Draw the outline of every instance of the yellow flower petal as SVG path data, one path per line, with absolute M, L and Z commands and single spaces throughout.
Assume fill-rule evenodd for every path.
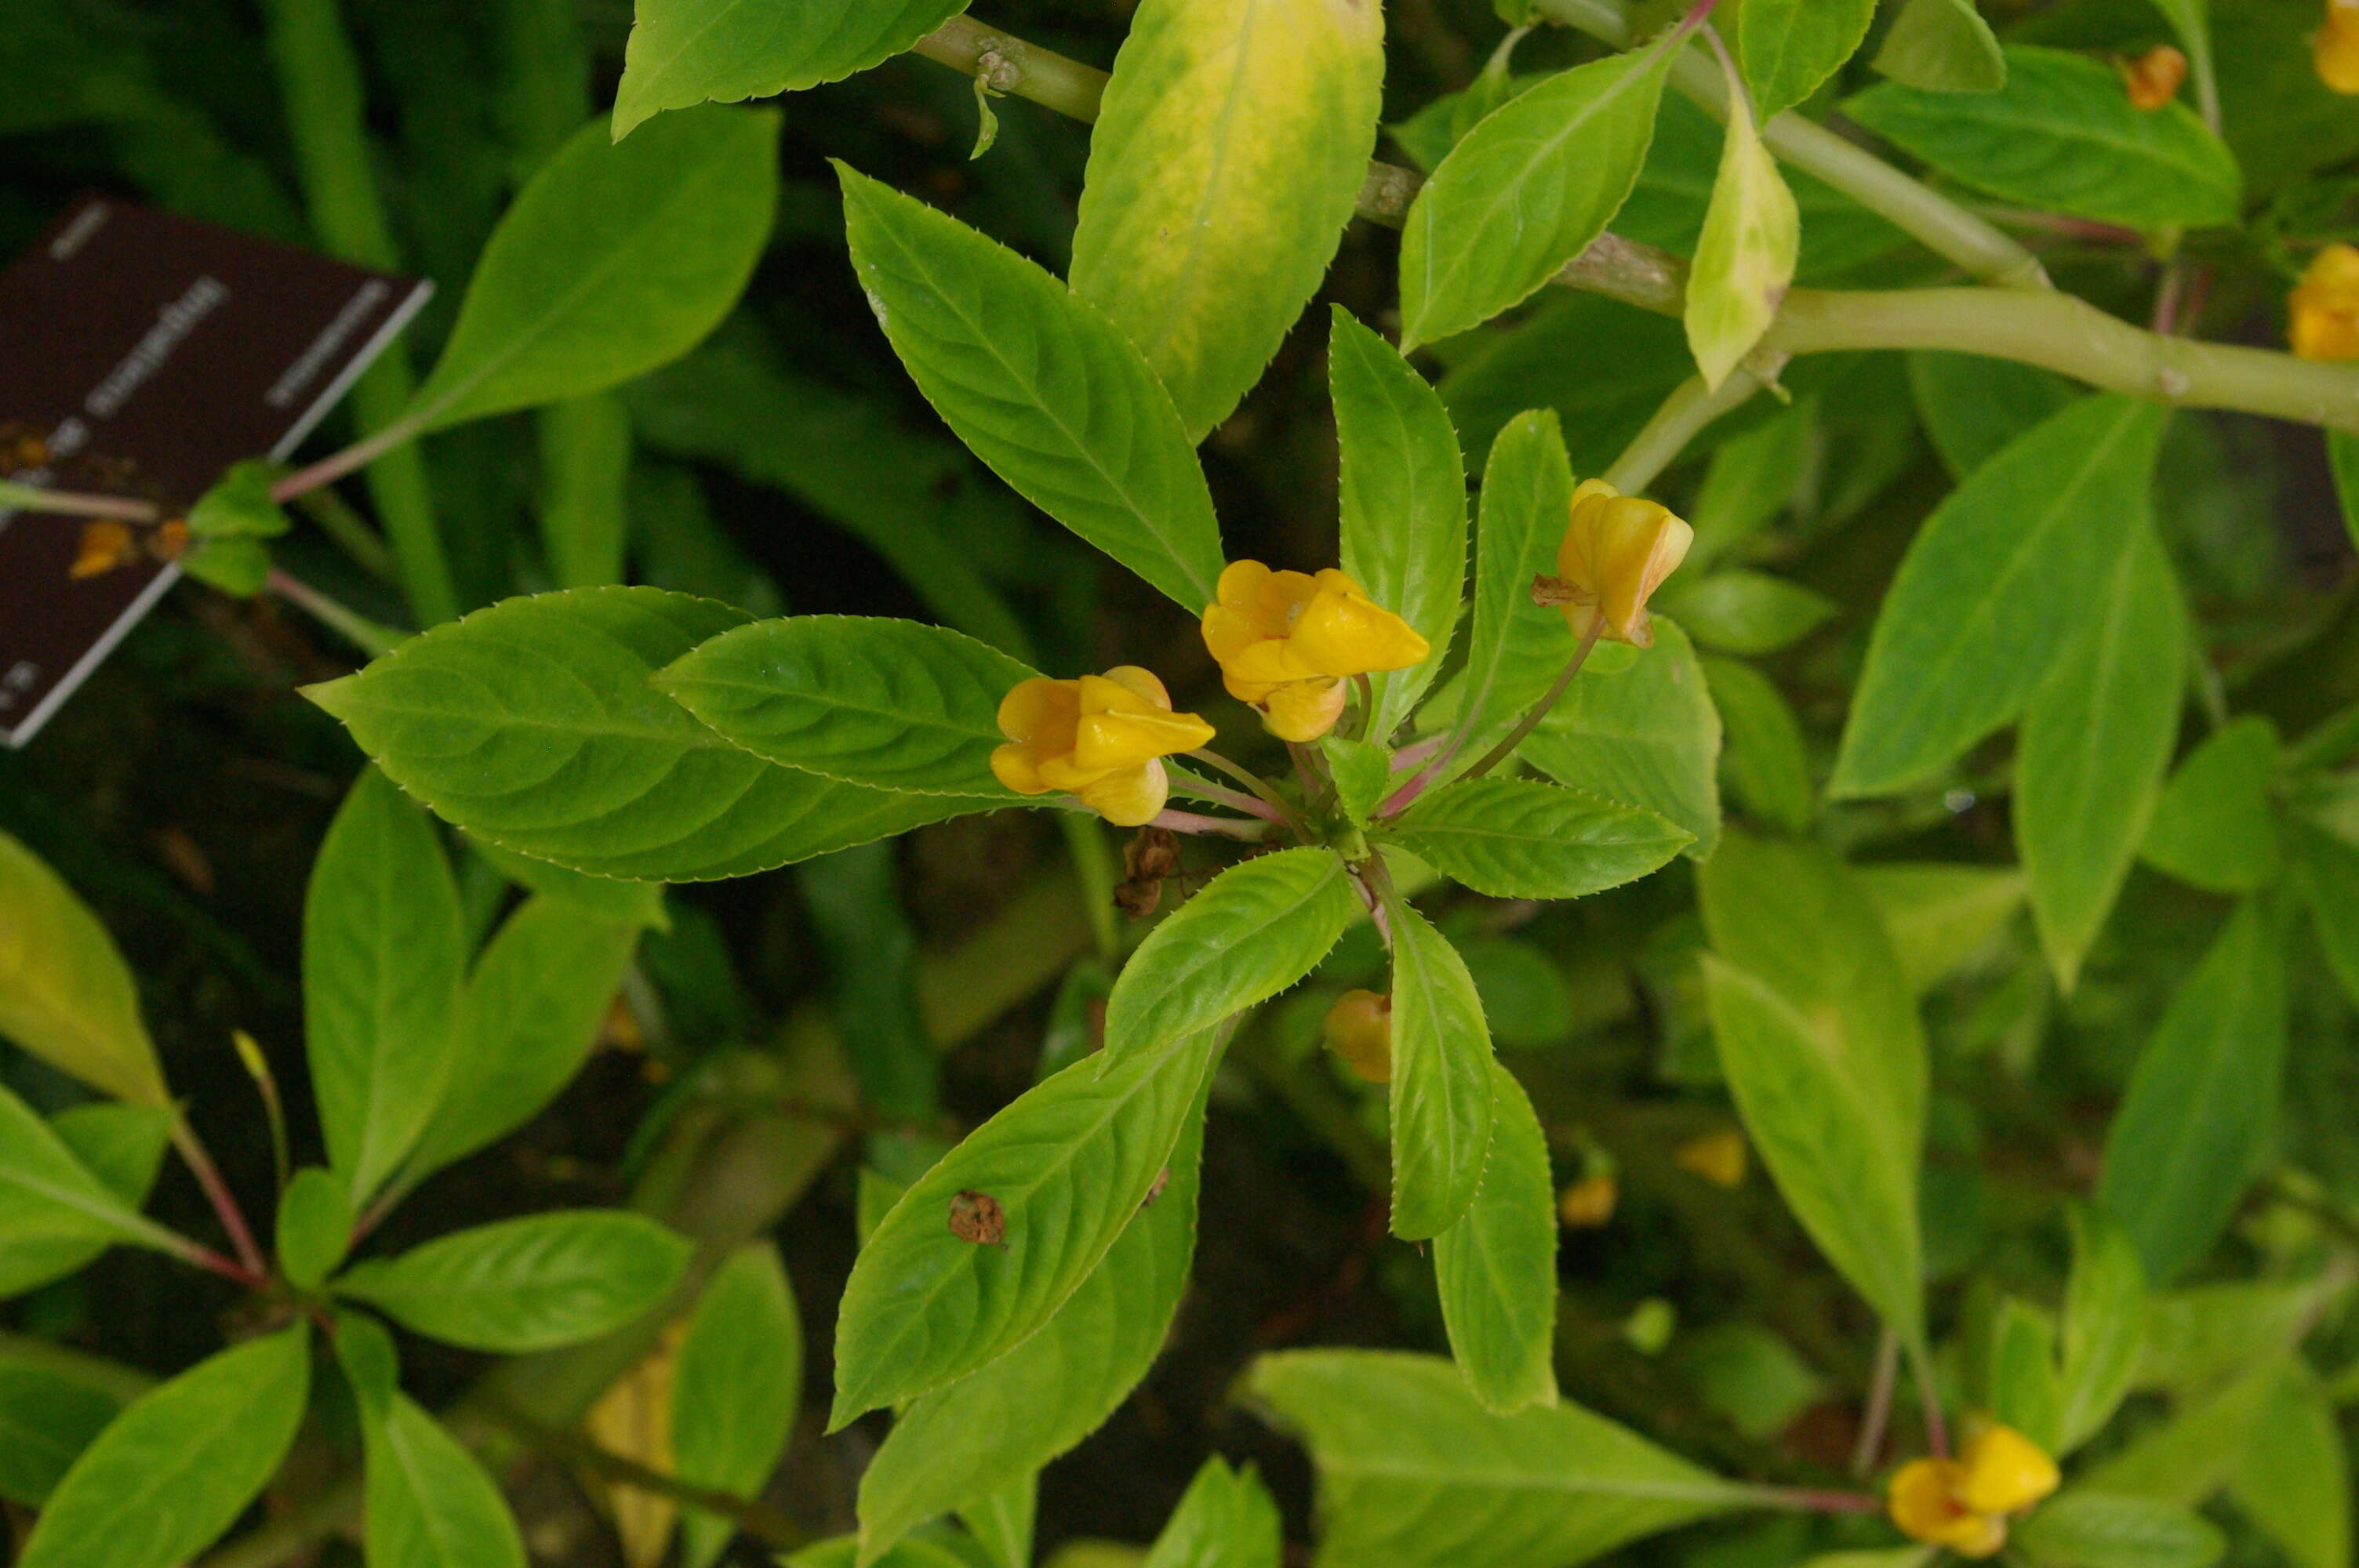
M 1261 705 L 1266 727 L 1272 735 L 1288 741 L 1307 742 L 1322 738 L 1333 729 L 1345 705 L 1349 692 L 1342 681 L 1332 677 L 1287 682 L 1271 689 Z
M 2288 297 L 2290 342 L 2296 356 L 2310 360 L 2334 361 L 2359 358 L 2359 248 L 2339 243 L 2324 246 L 2311 262 L 2302 280 Z M 2354 56 L 2359 56 L 2359 43 L 2354 43 Z
M 1359 1076 L 1369 1083 L 1384 1084 L 1390 1080 L 1390 999 L 1364 989 L 1345 991 L 1329 1010 L 1321 1026 L 1325 1044 Z
M 1430 655 L 1427 641 L 1401 619 L 1373 601 L 1349 575 L 1332 568 L 1312 576 L 1292 571 L 1273 571 L 1257 561 L 1234 561 L 1222 572 L 1217 602 L 1206 608 L 1201 629 L 1208 650 L 1220 665 L 1230 694 L 1258 706 L 1271 702 L 1275 688 L 1286 683 L 1347 676 L 1409 666 Z
M 1054 749 L 1069 747 L 1073 726 L 1080 714 L 1080 683 L 1033 676 L 1018 683 L 1006 693 L 998 708 L 997 721 L 1001 730 L 1011 741 L 1062 742 Z
M 1108 822 L 1120 827 L 1144 827 L 1162 811 L 1169 797 L 1169 774 L 1161 761 L 1152 761 L 1137 766 L 1112 772 L 1076 792 L 1083 804 L 1099 812 Z
M 2312 38 L 2313 60 L 2319 77 L 2331 91 L 2346 95 L 2359 95 L 2359 6 L 2345 0 L 2330 0 L 2324 27 Z
M 2014 1513 L 2028 1508 L 2056 1491 L 2060 1476 L 2054 1460 L 2037 1444 L 2011 1427 L 1995 1423 L 1973 1434 L 1962 1446 L 1959 1457 L 1966 1474 L 1956 1490 L 1959 1500 L 1973 1511 L 1995 1515 Z
M 1621 495 L 1603 481 L 1592 480 L 1577 488 L 1558 558 L 1560 577 L 1575 590 L 1576 599 L 1562 609 L 1576 635 L 1585 635 L 1596 625 L 1602 636 L 1644 647 L 1651 645 L 1652 633 L 1647 605 L 1653 593 L 1683 559 L 1694 537 L 1688 524 L 1657 503 Z

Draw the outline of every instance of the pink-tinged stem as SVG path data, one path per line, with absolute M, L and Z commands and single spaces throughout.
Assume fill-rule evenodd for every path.
M 1395 753 L 1393 773 L 1397 775 L 1402 773 L 1414 771 L 1448 742 L 1449 736 L 1445 733 L 1432 736 L 1402 748 Z
M 1875 1468 L 1882 1454 L 1895 1392 L 1899 1359 L 1898 1337 L 1887 1329 L 1880 1337 L 1871 1389 L 1853 1460 L 1853 1474 L 1864 1477 Z
M 1275 808 L 1264 802 L 1250 795 L 1200 781 L 1188 785 L 1189 793 L 1273 823 L 1283 823 L 1284 819 Z
M 1934 1457 L 1947 1459 L 1951 1453 L 1950 1439 L 1941 1406 L 1939 1387 L 1930 1357 L 1920 1349 L 1913 1349 L 1911 1355 L 1912 1368 L 1918 1383 L 1929 1448 Z
M 1761 1487 L 1755 1494 L 1764 1505 L 1826 1514 L 1860 1515 L 1882 1513 L 1886 1506 L 1884 1500 L 1872 1495 L 1816 1488 Z
M 403 418 L 375 434 L 316 463 L 286 476 L 272 486 L 271 499 L 282 503 L 324 486 L 353 472 L 419 434 L 419 422 Z
M 132 498 L 56 491 L 0 479 L 0 506 L 33 512 L 145 523 L 156 522 L 161 514 L 154 503 Z
M 255 1283 L 267 1277 L 267 1267 L 234 1195 L 185 1117 L 177 1121 L 171 1135 L 173 1144 L 197 1180 L 227 1233 L 245 1274 Z
M 1167 808 L 1149 822 L 1148 826 L 1187 834 L 1227 837 L 1251 842 L 1261 842 L 1266 835 L 1266 827 L 1263 823 L 1207 816 Z

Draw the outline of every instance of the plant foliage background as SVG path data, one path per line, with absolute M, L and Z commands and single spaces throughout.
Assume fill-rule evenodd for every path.
M 2064 1468 L 2009 1524 L 2012 1560 L 2053 1568 L 2348 1563 L 2359 1271 L 2359 366 L 2285 355 L 2289 289 L 2359 225 L 2359 100 L 2329 90 L 2334 15 L 2306 0 L 1721 0 L 1712 51 L 1678 6 L 1593 0 L 1004 0 L 985 16 L 918 0 L 8 0 L 0 21 L 0 251 L 14 253 L 88 187 L 435 279 L 436 301 L 317 447 L 392 432 L 335 471 L 234 473 L 189 514 L 192 575 L 28 750 L 0 761 L 0 1500 L 36 1568 L 562 1563 L 1573 1564 L 1902 1568 L 1943 1549 L 1884 1517 L 1900 1463 L 2001 1422 Z M 1254 813 L 1166 846 L 1069 810 L 1024 811 L 988 762 L 1010 687 L 1140 665 L 1281 795 L 1272 807 L 1176 755 L 1176 809 Z M 1224 685 L 1195 622 L 1234 560 L 1348 570 L 1435 651 L 1353 688 L 1343 730 L 1293 757 Z M 1555 568 L 1576 481 L 1603 475 L 1693 525 L 1643 649 L 1612 638 L 1556 692 L 1576 640 L 1528 585 Z M 1390 996 L 1389 1090 L 1321 1047 L 1329 1009 L 1353 989 Z M 2190 68 L 2178 99 L 2137 108 L 2117 67 L 2168 44 Z

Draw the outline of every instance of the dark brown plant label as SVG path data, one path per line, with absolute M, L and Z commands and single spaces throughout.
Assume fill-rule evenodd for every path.
M 987 1194 L 966 1189 L 955 1195 L 950 1205 L 949 1227 L 961 1239 L 978 1245 L 1001 1245 L 1004 1241 L 1006 1223 L 1004 1210 L 996 1199 Z
M 23 746 L 179 575 L 172 523 L 237 460 L 288 454 L 425 302 L 430 285 L 372 273 L 315 254 L 108 199 L 83 200 L 0 276 L 0 476 L 43 488 L 132 497 L 158 506 L 164 524 L 92 531 L 86 519 L 0 509 L 0 741 Z

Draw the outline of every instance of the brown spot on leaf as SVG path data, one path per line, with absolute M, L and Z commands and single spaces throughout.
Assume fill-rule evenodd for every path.
M 1172 1173 L 1169 1166 L 1166 1165 L 1160 1168 L 1142 1203 L 1142 1208 L 1152 1206 L 1164 1193 L 1171 1178 Z
M 966 1189 L 957 1194 L 950 1204 L 949 1228 L 961 1239 L 978 1245 L 1000 1245 L 1004 1243 L 1006 1216 L 998 1201 L 988 1194 Z

